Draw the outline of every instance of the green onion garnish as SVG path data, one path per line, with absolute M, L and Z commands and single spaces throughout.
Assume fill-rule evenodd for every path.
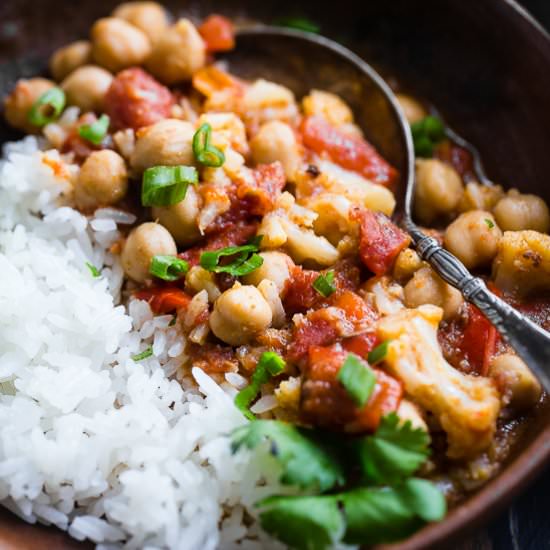
M 202 124 L 194 135 L 192 144 L 195 157 L 199 163 L 209 167 L 219 167 L 223 165 L 225 161 L 225 156 L 222 151 L 210 143 L 211 139 L 212 128 L 209 123 Z
M 390 340 L 386 340 L 373 349 L 368 355 L 368 360 L 369 364 L 373 365 L 381 361 L 386 357 Z
M 144 351 L 138 354 L 131 356 L 132 361 L 140 361 L 152 356 L 153 354 L 153 350 L 152 346 L 148 346 Z
M 347 358 L 337 374 L 337 379 L 344 387 L 356 405 L 360 407 L 365 405 L 372 393 L 376 382 L 376 376 L 373 370 L 364 362 L 353 354 L 348 354 Z
M 277 26 L 286 27 L 304 31 L 312 33 L 320 33 L 320 26 L 312 21 L 304 17 L 286 17 L 277 19 L 274 23 Z
M 484 220 L 489 229 L 491 229 L 495 227 L 495 226 L 494 222 L 490 219 L 487 218 Z
M 174 316 L 171 321 L 170 321 L 168 326 L 171 327 L 175 325 L 177 321 L 177 316 Z
M 437 117 L 430 115 L 419 121 L 411 124 L 411 131 L 416 155 L 422 157 L 431 157 L 433 153 L 433 149 L 436 144 L 445 138 L 445 127 L 442 121 Z
M 200 257 L 200 266 L 209 271 L 216 273 L 228 273 L 236 277 L 248 274 L 260 267 L 263 263 L 263 259 L 260 255 L 256 253 L 259 249 L 259 245 L 261 240 L 261 236 L 257 236 L 251 243 L 241 246 L 228 247 L 215 251 L 211 251 L 203 252 Z M 219 265 L 221 257 L 237 256 L 234 260 L 224 265 Z
M 90 262 L 86 262 L 86 264 L 85 264 L 88 268 L 92 276 L 92 277 L 97 278 L 101 276 L 100 272 L 97 267 L 96 267 L 92 264 Z
M 252 402 L 257 396 L 261 389 L 261 385 L 267 383 L 271 377 L 279 374 L 285 369 L 285 361 L 275 352 L 268 351 L 262 354 L 251 379 L 251 383 L 237 394 L 235 398 L 235 406 L 250 420 L 255 420 L 255 415 L 249 409 Z
M 321 296 L 327 297 L 334 293 L 336 289 L 334 282 L 335 273 L 333 269 L 324 274 L 320 274 L 315 280 L 312 286 Z
M 81 137 L 94 144 L 98 145 L 102 142 L 108 131 L 110 120 L 109 115 L 103 114 L 100 118 L 91 124 L 85 124 L 79 127 L 78 133 Z
M 143 206 L 169 206 L 182 201 L 185 197 L 187 189 L 190 184 L 196 185 L 198 182 L 198 174 L 196 168 L 188 166 L 181 165 L 177 166 L 157 166 L 146 169 L 143 175 L 141 200 Z
M 35 126 L 40 127 L 52 122 L 58 118 L 63 111 L 66 101 L 66 97 L 64 92 L 61 88 L 52 88 L 41 95 L 31 108 L 27 116 L 29 122 Z
M 152 258 L 149 270 L 152 275 L 166 281 L 174 281 L 185 275 L 189 269 L 189 265 L 186 261 L 175 256 L 167 255 L 157 255 Z

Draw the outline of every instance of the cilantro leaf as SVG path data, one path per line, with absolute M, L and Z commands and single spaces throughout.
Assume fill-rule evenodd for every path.
M 290 547 L 299 550 L 323 550 L 331 548 L 339 541 L 343 534 L 345 529 L 344 517 L 339 507 L 337 499 L 331 496 L 303 497 L 296 497 L 275 496 L 266 499 L 257 504 L 263 509 L 260 514 L 260 519 L 263 529 L 275 536 Z
M 429 481 L 416 478 L 410 478 L 397 487 L 369 488 L 362 488 L 339 495 L 344 508 L 347 527 L 344 539 L 345 543 L 369 545 L 393 542 L 405 538 L 417 530 L 427 521 L 437 521 L 443 518 L 446 512 L 446 503 L 443 494 Z
M 409 420 L 400 425 L 400 419 L 394 412 L 382 418 L 379 428 L 374 435 L 364 437 L 358 444 L 359 457 L 365 475 L 368 481 L 379 484 L 393 483 L 398 482 L 411 475 L 423 464 L 430 452 L 428 447 L 430 439 L 427 432 L 419 428 L 414 428 Z
M 310 488 L 314 487 L 323 492 L 338 484 L 343 484 L 345 479 L 342 467 L 326 446 L 322 446 L 321 442 L 314 439 L 312 430 L 301 430 L 291 424 L 274 420 L 256 420 L 235 430 L 232 435 L 232 449 L 234 453 L 244 446 L 252 450 L 267 439 L 270 443 L 270 452 L 276 458 L 283 468 L 283 473 L 280 480 L 283 484 L 294 485 L 304 488 Z

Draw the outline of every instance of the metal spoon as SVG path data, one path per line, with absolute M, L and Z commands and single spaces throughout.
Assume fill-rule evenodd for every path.
M 482 279 L 472 276 L 462 263 L 431 237 L 424 234 L 412 219 L 415 186 L 413 145 L 410 129 L 392 91 L 374 69 L 346 48 L 324 37 L 295 30 L 259 26 L 241 30 L 237 36 L 237 48 L 225 57 L 232 72 L 246 79 L 264 78 L 287 86 L 299 97 L 306 95 L 312 89 L 327 90 L 340 95 L 354 111 L 357 124 L 364 130 L 367 137 L 390 162 L 400 170 L 404 203 L 399 204 L 403 211 L 403 225 L 410 235 L 418 253 L 445 281 L 461 291 L 465 299 L 477 306 L 498 330 L 541 381 L 546 391 L 550 391 L 550 334 L 491 292 Z M 470 144 L 454 133 L 451 137 L 471 148 Z M 484 184 L 488 181 L 479 162 L 480 179 Z

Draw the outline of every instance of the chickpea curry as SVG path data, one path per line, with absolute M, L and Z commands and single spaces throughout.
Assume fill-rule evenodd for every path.
M 446 508 L 491 478 L 505 459 L 527 415 L 542 397 L 541 385 L 480 312 L 440 278 L 410 247 L 410 238 L 392 219 L 396 203 L 393 190 L 400 175 L 363 136 L 348 105 L 335 94 L 315 89 L 301 99 L 277 82 L 241 80 L 216 63 L 215 54 L 235 47 L 233 23 L 217 14 L 197 23 L 186 19 L 170 20 L 162 7 L 154 2 L 128 2 L 92 25 L 89 38 L 58 49 L 50 59 L 51 80 L 39 77 L 19 81 L 4 102 L 6 121 L 18 130 L 40 135 L 45 148 L 56 148 L 74 173 L 71 203 L 86 215 L 106 206 L 136 213 L 139 221 L 114 248 L 126 276 L 125 298 L 147 300 L 155 314 L 173 314 L 187 350 L 182 374 L 197 365 L 221 384 L 232 374 L 244 381 L 234 403 L 251 422 L 233 435 L 233 452 L 270 440 L 285 483 L 308 489 L 307 496 L 275 497 L 263 505 L 262 527 L 293 547 L 326 547 L 341 539 L 349 543 L 380 543 L 406 536 L 426 522 L 442 519 Z M 539 197 L 476 182 L 469 153 L 445 138 L 441 121 L 416 99 L 398 93 L 399 102 L 412 128 L 417 156 L 415 218 L 470 269 L 484 276 L 494 291 L 549 329 L 548 302 L 542 297 L 550 288 L 550 215 L 546 203 Z M 286 527 L 284 521 L 312 522 L 310 515 L 328 519 L 310 525 L 309 535 Z M 368 501 L 379 516 L 357 505 Z

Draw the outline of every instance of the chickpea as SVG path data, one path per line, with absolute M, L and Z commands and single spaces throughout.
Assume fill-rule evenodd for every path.
M 77 106 L 84 112 L 91 111 L 99 112 L 103 110 L 104 97 L 111 84 L 113 78 L 112 74 L 100 67 L 92 65 L 86 65 L 78 68 L 64 79 L 61 85 L 66 94 L 68 103 Z
M 274 120 L 263 124 L 258 132 L 250 143 L 252 157 L 255 163 L 260 164 L 268 164 L 279 160 L 283 166 L 287 180 L 293 181 L 295 173 L 300 163 L 300 156 L 296 137 L 291 127 L 287 124 L 278 120 Z
M 153 43 L 168 28 L 168 19 L 165 9 L 159 4 L 155 2 L 143 1 L 141 2 L 126 2 L 119 5 L 113 12 L 113 17 L 120 18 L 125 20 L 145 33 Z
M 409 124 L 412 124 L 419 121 L 423 119 L 427 116 L 427 112 L 421 104 L 415 99 L 408 95 L 402 94 L 396 94 L 396 98 Z
M 198 293 L 204 290 L 207 292 L 209 301 L 214 302 L 221 294 L 215 280 L 215 274 L 206 270 L 200 266 L 193 266 L 186 275 L 185 282 L 185 287 L 188 292 L 192 294 Z
M 303 111 L 306 116 L 315 115 L 323 116 L 329 123 L 335 126 L 347 125 L 351 125 L 354 120 L 353 113 L 348 105 L 338 96 L 332 93 L 318 90 L 312 90 L 309 95 L 302 100 Z
M 151 53 L 151 44 L 148 36 L 139 29 L 122 19 L 110 17 L 100 19 L 94 24 L 91 30 L 92 54 L 95 61 L 103 67 L 114 73 L 129 67 L 143 64 Z
M 260 291 L 256 287 L 248 285 L 243 286 L 237 283 L 230 289 L 224 292 L 216 301 L 209 322 L 213 333 L 224 342 L 231 345 L 241 345 L 247 343 L 257 333 L 269 327 L 272 321 L 272 310 Z
M 289 281 L 294 263 L 290 257 L 282 252 L 275 251 L 261 252 L 260 255 L 263 259 L 263 264 L 258 268 L 243 278 L 246 284 L 257 286 L 265 279 L 272 281 L 276 286 L 280 295 L 284 294 L 287 281 Z
M 132 230 L 125 242 L 121 255 L 121 260 L 124 271 L 127 276 L 137 282 L 142 283 L 151 277 L 149 269 L 153 257 L 157 255 L 177 255 L 177 249 L 176 244 L 167 229 L 160 225 L 152 222 L 148 222 L 140 225 Z
M 404 286 L 404 302 L 407 308 L 415 308 L 424 304 L 432 304 L 441 307 L 444 312 L 444 319 L 448 320 L 456 316 L 459 312 L 463 303 L 463 299 L 460 292 L 445 282 L 429 267 L 423 267 L 417 271 L 409 282 Z
M 406 248 L 400 252 L 396 259 L 393 270 L 394 278 L 400 281 L 408 281 L 414 274 L 417 271 L 423 266 L 423 263 L 417 252 L 410 248 Z
M 504 195 L 504 191 L 500 185 L 486 185 L 476 182 L 467 183 L 462 197 L 458 206 L 458 212 L 465 212 L 471 210 L 485 210 L 492 211 L 495 206 Z
M 90 42 L 86 40 L 80 40 L 67 45 L 55 51 L 49 61 L 50 70 L 55 80 L 60 81 L 64 79 L 69 74 L 79 67 L 90 63 L 92 59 L 92 47 Z
M 4 114 L 7 121 L 13 127 L 28 133 L 37 133 L 40 129 L 28 122 L 28 114 L 34 103 L 47 91 L 56 85 L 51 81 L 43 78 L 34 78 L 27 80 L 19 80 L 10 95 L 5 98 L 4 103 Z
M 462 180 L 454 168 L 436 159 L 418 160 L 416 166 L 415 214 L 421 223 L 429 224 L 438 217 L 453 212 L 459 204 L 463 191 Z
M 152 53 L 147 62 L 147 69 L 165 84 L 173 84 L 191 79 L 192 75 L 205 65 L 206 58 L 204 42 L 194 25 L 188 19 L 180 19 L 173 26 L 168 28 L 159 38 L 154 45 Z
M 159 165 L 191 165 L 195 162 L 192 146 L 192 141 L 195 131 L 193 125 L 189 122 L 173 119 L 164 119 L 138 132 L 138 138 L 133 152 L 130 159 L 130 166 L 137 172 L 141 173 L 147 168 Z
M 468 269 L 482 267 L 490 263 L 497 254 L 498 244 L 502 233 L 491 213 L 480 210 L 474 210 L 462 214 L 445 229 L 444 244 L 447 249 L 461 260 Z
M 87 210 L 103 206 L 112 205 L 119 201 L 126 195 L 128 186 L 128 177 L 125 163 L 122 157 L 113 151 L 107 150 L 95 151 L 88 156 L 82 166 L 74 188 L 75 202 L 79 209 Z
M 495 207 L 493 212 L 499 226 L 504 231 L 510 231 L 533 230 L 543 233 L 548 233 L 550 229 L 550 212 L 544 200 L 537 196 L 530 194 L 522 194 L 510 192 L 508 195 L 500 200 Z
M 489 375 L 494 378 L 503 392 L 503 398 L 511 407 L 517 410 L 524 410 L 536 404 L 541 397 L 542 389 L 540 384 L 524 362 L 517 356 L 511 353 L 505 353 L 494 358 L 490 364 Z
M 178 203 L 170 206 L 162 207 L 153 207 L 152 212 L 153 218 L 158 220 L 162 225 L 168 229 L 178 244 L 182 246 L 187 246 L 196 242 L 201 236 L 198 226 L 198 217 L 201 205 L 199 195 L 193 186 L 189 186 L 184 199 Z

